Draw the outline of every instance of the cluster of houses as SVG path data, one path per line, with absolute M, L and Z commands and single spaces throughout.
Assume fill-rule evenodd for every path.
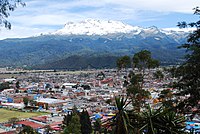
M 117 71 L 116 69 L 108 69 L 106 70 L 95 70 L 75 72 L 67 72 L 63 71 L 59 72 L 52 71 L 28 72 L 24 72 L 17 75 L 17 77 L 13 74 L 14 78 L 4 78 L 0 79 L 1 83 L 5 82 L 9 82 L 11 88 L 2 90 L 0 93 L 0 106 L 3 108 L 12 108 L 34 112 L 42 111 L 50 113 L 47 115 L 41 116 L 24 119 L 22 119 L 16 123 L 16 127 L 14 128 L 8 125 L 10 123 L 2 122 L 0 126 L 0 133 L 9 132 L 7 131 L 13 132 L 20 131 L 21 126 L 29 126 L 35 129 L 40 133 L 45 133 L 46 126 L 50 126 L 53 131 L 60 131 L 64 115 L 69 114 L 75 105 L 79 111 L 86 109 L 91 117 L 91 120 L 95 120 L 99 118 L 103 121 L 112 118 L 115 114 L 117 109 L 114 103 L 114 96 L 126 96 L 126 88 L 124 88 L 124 82 L 128 75 L 130 70 Z M 151 92 L 151 100 L 148 101 L 151 103 L 159 103 L 154 100 L 158 97 L 159 91 L 164 89 L 163 85 L 173 82 L 173 78 L 169 77 L 166 72 L 165 76 L 163 80 L 154 79 L 153 74 L 156 70 L 154 69 L 150 71 L 150 75 L 146 79 L 143 87 Z M 28 98 L 28 103 L 25 105 L 24 98 Z

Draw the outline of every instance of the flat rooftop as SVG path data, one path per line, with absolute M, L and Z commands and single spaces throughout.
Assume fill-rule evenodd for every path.
M 61 103 L 68 102 L 65 100 L 55 99 L 51 98 L 40 98 L 36 100 L 38 102 L 52 104 Z

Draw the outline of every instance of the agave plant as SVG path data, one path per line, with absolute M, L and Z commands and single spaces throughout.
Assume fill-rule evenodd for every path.
M 173 111 L 166 110 L 166 112 L 164 112 L 164 115 L 158 118 L 158 122 L 159 122 L 157 125 L 159 129 L 157 130 L 159 130 L 159 134 L 182 134 L 184 133 L 183 129 L 185 128 L 185 117 L 183 116 L 178 115 L 178 114 Z
M 141 126 L 140 131 L 143 131 L 149 134 L 157 134 L 157 128 L 156 130 L 157 123 L 157 119 L 162 116 L 163 112 L 162 114 L 162 108 L 156 109 L 158 110 L 153 110 L 150 106 L 149 104 L 147 108 L 144 112 L 141 113 L 142 120 L 141 125 L 142 123 L 142 128 Z
M 127 97 L 126 99 L 124 98 L 115 97 L 115 101 L 118 111 L 115 117 L 115 123 L 114 121 L 115 127 L 115 134 L 128 134 L 130 130 L 128 129 L 132 127 L 130 124 L 129 118 L 127 113 L 125 109 L 130 102 L 127 102 Z
M 176 114 L 175 112 L 168 109 L 164 109 L 161 107 L 158 109 L 152 109 L 149 104 L 147 110 L 141 113 L 142 121 L 141 120 L 142 127 L 141 125 L 140 131 L 145 133 L 148 134 L 182 134 L 184 133 L 183 129 L 185 126 L 184 127 L 185 118 L 182 116 Z

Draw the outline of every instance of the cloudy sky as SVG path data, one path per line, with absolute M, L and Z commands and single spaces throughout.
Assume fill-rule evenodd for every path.
M 172 28 L 177 26 L 177 22 L 184 21 L 190 22 L 199 20 L 198 16 L 193 15 L 193 8 L 200 5 L 200 0 L 22 0 L 26 3 L 26 7 L 18 7 L 14 12 L 10 13 L 10 16 L 8 20 L 12 23 L 12 30 L 7 30 L 0 26 L 0 39 L 18 37 L 25 37 L 37 35 L 41 33 L 45 33 L 52 32 L 63 27 L 66 22 L 73 21 L 77 22 L 83 20 L 90 18 L 102 20 L 114 20 L 121 21 L 128 24 L 133 25 L 141 26 L 143 27 L 156 26 L 160 28 Z

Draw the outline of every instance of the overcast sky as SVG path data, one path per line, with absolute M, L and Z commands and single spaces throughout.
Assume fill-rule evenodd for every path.
M 12 30 L 7 30 L 2 27 L 0 29 L 0 39 L 18 37 L 27 37 L 37 35 L 41 33 L 45 33 L 52 32 L 63 27 L 66 22 L 73 21 L 79 21 L 84 20 L 90 18 L 102 20 L 114 20 L 121 21 L 128 24 L 133 25 L 141 26 L 143 27 L 156 26 L 160 28 L 172 28 L 177 26 L 177 22 L 184 21 L 190 22 L 199 20 L 198 16 L 193 15 L 193 8 L 200 5 L 200 0 L 22 0 L 26 3 L 26 7 L 19 7 L 13 12 L 11 14 L 8 20 L 12 23 Z

